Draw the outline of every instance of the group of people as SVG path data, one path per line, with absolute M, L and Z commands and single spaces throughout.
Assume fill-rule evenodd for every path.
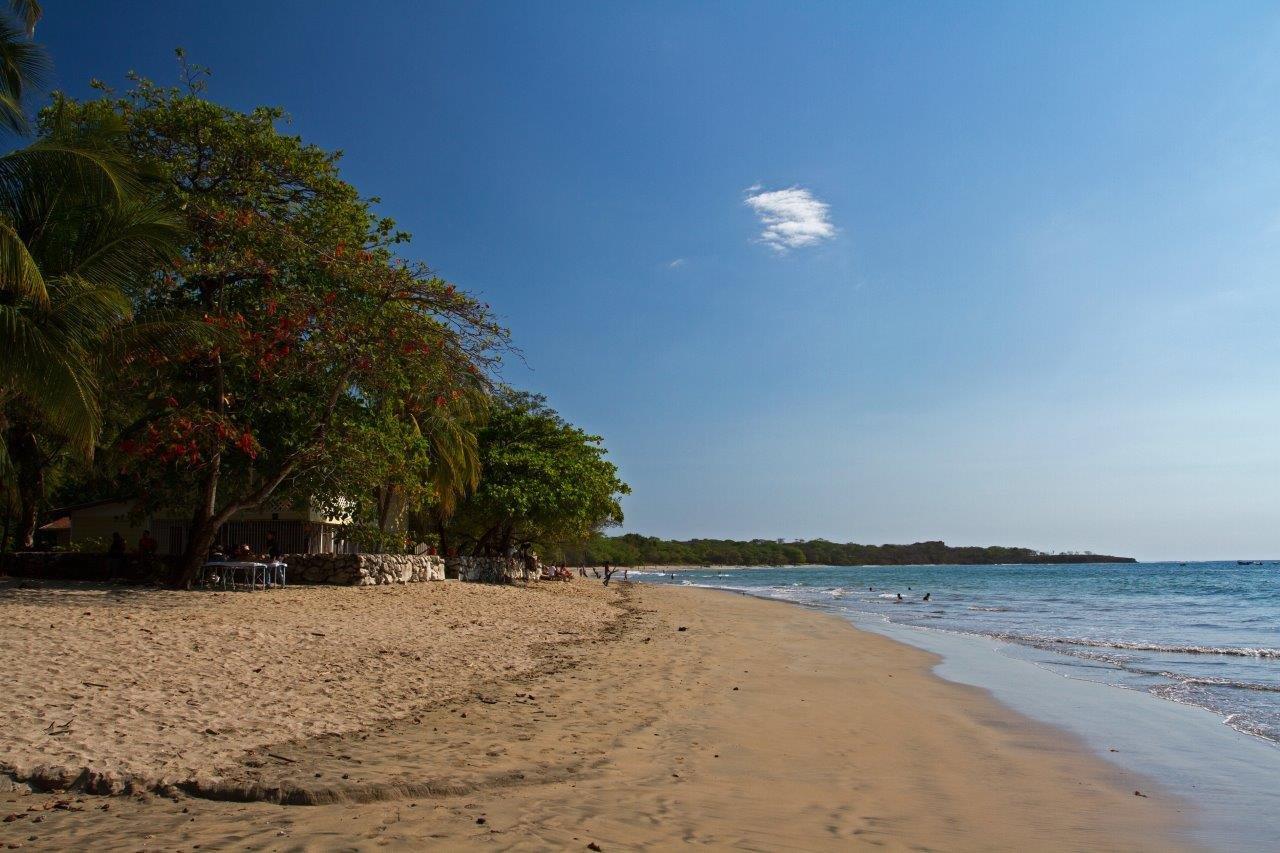
M 119 531 L 114 531 L 106 553 L 109 574 L 113 576 L 120 575 L 124 570 L 128 553 L 128 544 Z M 143 531 L 136 548 L 136 555 L 141 563 L 149 563 L 155 560 L 158 549 L 158 541 L 152 537 L 150 531 Z
M 248 542 L 226 550 L 221 544 L 215 544 L 208 555 L 208 563 L 214 564 L 227 563 L 266 563 L 266 568 L 263 573 L 263 586 L 269 588 L 278 584 L 283 586 L 285 579 L 284 573 L 286 566 L 282 561 L 283 551 L 274 533 L 268 532 L 266 536 L 266 544 L 265 553 L 257 554 Z M 230 569 L 232 582 L 235 569 Z
M 542 566 L 541 580 L 556 580 L 569 581 L 573 579 L 573 574 L 563 562 L 560 565 Z
M 541 580 L 561 580 L 568 581 L 574 579 L 574 572 L 563 562 L 558 565 L 543 566 L 540 576 Z M 619 569 L 606 563 L 603 567 L 605 574 L 601 574 L 601 568 L 591 567 L 590 571 L 594 574 L 595 578 L 604 580 L 608 582 Z M 577 570 L 577 576 L 584 578 L 590 578 L 587 567 L 579 566 Z M 624 567 L 622 571 L 622 580 L 628 580 L 628 570 Z
M 271 563 L 280 562 L 283 552 L 274 533 L 268 532 L 266 536 L 266 548 L 264 553 L 258 555 L 249 543 L 245 543 L 227 550 L 222 544 L 215 544 L 212 548 L 208 558 L 209 562 L 226 562 L 230 561 L 243 562 L 265 561 Z
M 274 533 L 268 532 L 266 536 L 266 548 L 264 554 L 257 554 L 249 544 L 245 543 L 228 550 L 221 544 L 214 544 L 209 554 L 209 562 L 224 562 L 229 560 L 244 561 L 264 560 L 275 562 L 281 559 L 283 552 Z M 143 530 L 137 544 L 136 553 L 139 558 L 146 559 L 157 555 L 159 544 L 149 530 Z M 122 560 L 128 555 L 128 546 L 126 541 L 117 530 L 113 535 L 107 551 L 107 558 Z

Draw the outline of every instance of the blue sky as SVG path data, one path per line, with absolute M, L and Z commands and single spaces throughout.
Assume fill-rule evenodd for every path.
M 122 85 L 127 70 L 172 82 L 174 46 L 214 70 L 209 96 L 237 107 L 283 105 L 306 140 L 345 151 L 344 175 L 416 236 L 412 253 L 494 304 L 524 352 L 504 372 L 511 383 L 544 392 L 569 419 L 602 435 L 635 493 L 626 501 L 627 529 L 662 536 L 813 537 L 869 542 L 925 540 L 1108 551 L 1155 559 L 1280 555 L 1280 5 L 1245 3 L 470 3 L 178 2 L 49 3 L 37 36 L 53 50 L 59 87 L 82 95 L 91 76 Z

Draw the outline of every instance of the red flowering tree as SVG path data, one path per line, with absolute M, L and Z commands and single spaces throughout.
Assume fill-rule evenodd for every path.
M 414 443 L 413 432 L 379 429 L 394 412 L 386 403 L 399 398 L 432 399 L 444 406 L 462 390 L 483 383 L 507 337 L 484 305 L 417 265 L 399 260 L 394 249 L 408 239 L 339 176 L 336 156 L 277 131 L 282 113 L 266 108 L 243 114 L 207 101 L 196 86 L 179 91 L 137 80 L 129 94 L 74 105 L 86 121 L 105 110 L 126 119 L 135 153 L 158 164 L 193 236 L 179 263 L 155 277 L 139 311 L 197 316 L 213 330 L 213 344 L 192 347 L 176 357 L 153 356 L 131 365 L 122 392 L 145 398 L 144 412 L 120 434 L 125 469 L 152 510 L 181 510 L 192 525 L 176 584 L 189 585 L 223 524 L 241 510 L 270 502 L 328 501 L 369 488 L 366 476 L 347 459 L 388 453 L 388 432 Z M 410 459 L 422 448 L 397 444 L 389 450 Z

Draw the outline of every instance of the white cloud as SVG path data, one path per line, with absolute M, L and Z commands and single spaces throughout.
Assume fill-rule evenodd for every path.
M 685 258 L 676 258 L 671 261 L 667 264 L 668 268 L 675 269 L 684 266 L 687 262 Z
M 755 211 L 764 227 L 759 240 L 782 254 L 792 249 L 815 245 L 836 235 L 836 229 L 828 218 L 829 205 L 815 198 L 809 190 L 794 186 L 788 189 L 765 191 L 759 184 L 748 188 L 745 203 Z

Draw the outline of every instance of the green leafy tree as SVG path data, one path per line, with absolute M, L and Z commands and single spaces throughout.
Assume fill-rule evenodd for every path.
M 479 432 L 481 475 L 478 489 L 463 500 L 442 530 L 442 546 L 476 554 L 503 555 L 536 547 L 547 549 L 584 540 L 604 527 L 623 522 L 620 498 L 631 491 L 619 478 L 616 466 L 608 460 L 600 439 L 565 422 L 540 396 L 506 390 L 495 399 L 487 423 Z
M 338 175 L 337 156 L 277 130 L 283 113 L 263 107 L 244 114 L 203 98 L 201 69 L 188 69 L 186 88 L 164 88 L 139 79 L 128 93 L 75 105 L 81 121 L 111 114 L 126 122 L 134 156 L 161 164 L 166 201 L 183 212 L 189 239 L 179 260 L 154 279 L 142 301 L 150 308 L 197 317 L 220 336 L 216 345 L 190 347 L 180 355 L 138 360 L 120 390 L 146 402 L 136 422 L 122 432 L 119 447 L 129 461 L 125 468 L 153 510 L 182 510 L 192 523 L 176 584 L 189 585 L 222 525 L 242 509 L 308 499 L 334 503 L 367 481 L 351 477 L 349 459 L 371 458 L 384 448 L 388 401 L 407 395 L 444 408 L 460 389 L 481 381 L 507 339 L 485 306 L 419 265 L 398 260 L 393 250 L 408 239 Z M 400 447 L 400 458 L 416 458 L 416 449 Z
M 470 382 L 432 400 L 423 400 L 408 389 L 401 394 L 369 393 L 370 418 L 354 427 L 367 434 L 341 443 L 349 451 L 337 459 L 331 486 L 318 489 L 317 494 L 327 497 L 331 513 L 344 513 L 351 518 L 353 536 L 364 550 L 395 551 L 434 535 L 438 518 L 451 513 L 458 499 L 479 484 L 480 464 L 475 430 L 488 403 L 483 381 L 473 375 Z

